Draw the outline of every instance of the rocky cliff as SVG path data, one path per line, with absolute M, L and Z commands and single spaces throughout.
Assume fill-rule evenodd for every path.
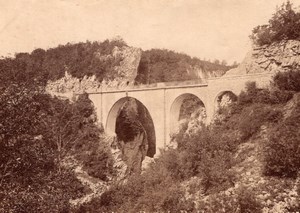
M 216 77 L 220 77 L 226 73 L 226 71 L 224 70 L 218 70 L 208 71 L 203 68 L 199 66 L 190 66 L 187 70 L 188 74 L 195 77 L 196 78 L 200 79 L 204 79 Z
M 105 63 L 110 60 L 119 61 L 119 64 L 113 67 L 114 72 L 113 81 L 112 78 L 111 73 L 108 73 L 102 82 L 100 82 L 97 80 L 95 75 L 91 76 L 84 76 L 82 80 L 72 76 L 66 71 L 64 77 L 56 81 L 48 81 L 46 91 L 52 94 L 63 94 L 66 96 L 70 95 L 75 92 L 75 93 L 88 92 L 97 92 L 103 89 L 112 88 L 117 88 L 129 86 L 134 84 L 134 80 L 137 74 L 137 69 L 140 61 L 141 53 L 141 49 L 127 46 L 121 47 L 115 47 L 113 50 L 111 55 L 102 55 L 99 53 L 95 54 L 95 60 L 100 60 L 101 63 Z
M 274 73 L 279 72 L 286 71 L 292 68 L 300 67 L 300 41 L 292 40 L 283 41 L 271 44 L 271 45 L 258 46 L 254 46 L 250 52 L 248 53 L 243 61 L 237 68 L 229 70 L 225 75 L 237 75 L 257 73 L 267 73 L 265 72 Z

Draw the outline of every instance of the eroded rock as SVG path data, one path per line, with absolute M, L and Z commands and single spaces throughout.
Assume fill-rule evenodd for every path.
M 106 90 L 111 88 L 115 89 L 129 87 L 127 86 L 132 86 L 137 75 L 137 71 L 141 56 L 142 52 L 141 49 L 137 48 L 124 46 L 120 48 L 115 46 L 111 55 L 107 55 L 95 54 L 95 58 L 98 58 L 98 60 L 105 62 L 105 60 L 111 60 L 112 57 L 115 61 L 120 61 L 119 65 L 113 67 L 115 73 L 116 73 L 113 80 L 109 80 L 109 75 L 112 73 L 107 73 L 107 76 L 104 76 L 104 79 L 101 83 L 97 80 L 95 75 L 91 76 L 85 76 L 81 79 L 72 76 L 66 71 L 64 77 L 56 81 L 48 81 L 46 88 L 46 91 L 51 94 L 58 95 L 58 96 L 63 95 L 67 97 L 71 97 L 73 93 L 92 92 L 98 92 L 102 90 Z
M 246 56 L 242 63 L 236 68 L 230 70 L 226 72 L 225 76 L 232 75 L 237 75 L 257 73 L 273 73 L 286 71 L 296 67 L 300 67 L 300 41 L 294 40 L 289 40 L 287 41 L 283 41 L 274 43 L 270 45 L 266 45 L 259 47 L 253 47 L 252 49 Z

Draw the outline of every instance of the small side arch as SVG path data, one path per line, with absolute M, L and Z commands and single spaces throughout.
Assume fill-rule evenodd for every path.
M 170 133 L 172 133 L 176 131 L 178 127 L 179 123 L 180 117 L 181 108 L 185 100 L 186 100 L 190 98 L 194 98 L 198 100 L 200 105 L 198 106 L 203 106 L 206 111 L 206 108 L 203 101 L 197 96 L 193 94 L 189 93 L 185 93 L 180 95 L 173 101 L 172 105 L 171 103 L 170 114 Z
M 218 110 L 222 107 L 226 107 L 228 105 L 233 102 L 236 102 L 238 97 L 234 92 L 229 90 L 227 90 L 219 92 L 215 98 L 214 103 L 214 114 L 218 112 Z

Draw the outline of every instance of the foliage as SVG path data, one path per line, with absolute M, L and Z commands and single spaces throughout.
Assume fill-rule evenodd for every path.
M 299 133 L 300 123 L 300 106 L 298 102 L 296 108 L 289 117 L 280 122 L 279 124 L 274 126 L 271 130 L 268 142 L 264 146 L 264 173 L 267 175 L 277 176 L 292 177 L 296 177 L 297 173 L 300 168 L 300 137 Z
M 113 55 L 113 51 L 116 47 L 120 48 L 128 46 L 122 39 L 116 39 L 114 40 L 106 40 L 102 42 L 92 42 L 88 41 L 72 44 L 70 43 L 46 50 L 40 48 L 36 49 L 30 53 L 17 53 L 14 58 L 6 58 L 0 60 L 0 73 L 1 77 L 5 78 L 4 72 L 14 72 L 26 79 L 30 78 L 42 80 L 45 85 L 48 80 L 57 80 L 63 77 L 66 71 L 74 77 L 81 79 L 85 76 L 90 76 L 95 75 L 98 81 L 107 80 L 113 80 L 118 74 L 114 67 L 119 65 L 122 59 L 117 55 Z M 225 63 L 213 63 L 195 58 L 192 58 L 187 55 L 166 50 L 154 49 L 151 50 L 143 51 L 137 72 L 137 76 L 135 80 L 137 84 L 146 84 L 158 82 L 175 81 L 189 80 L 198 78 L 197 74 L 190 69 L 194 66 L 208 74 L 213 71 L 223 74 L 233 66 L 226 66 Z
M 300 92 L 300 70 L 298 69 L 293 69 L 295 70 L 290 70 L 286 72 L 279 72 L 274 76 L 273 81 L 274 86 L 278 88 L 280 90 L 284 91 Z
M 43 94 L 43 88 L 44 82 L 42 77 L 37 74 L 28 78 L 26 71 L 22 73 L 24 67 L 24 63 L 11 63 L 7 68 L 1 64 L 0 69 L 1 73 L 0 78 L 1 83 L 0 92 L 0 163 L 0 212 L 66 212 L 69 207 L 69 200 L 74 199 L 82 195 L 85 189 L 78 181 L 73 173 L 61 166 L 62 157 L 75 145 L 77 137 L 78 139 L 77 143 L 82 143 L 84 139 L 90 139 L 89 135 L 85 133 L 88 128 L 87 123 L 87 118 L 92 110 L 91 106 L 82 107 L 88 103 L 79 100 L 73 104 L 67 101 L 63 101 Z M 101 171 L 106 172 L 107 167 Z
M 59 45 L 58 47 L 45 50 L 39 48 L 34 50 L 31 54 L 27 53 L 18 53 L 14 59 L 8 58 L 0 60 L 0 71 L 7 72 L 11 72 L 18 66 L 23 66 L 18 74 L 24 76 L 26 79 L 38 76 L 43 79 L 45 83 L 49 80 L 56 80 L 62 78 L 67 70 L 72 76 L 82 79 L 86 74 L 87 76 L 96 75 L 97 80 L 101 81 L 105 78 L 112 80 L 117 73 L 112 69 L 120 63 L 120 58 L 111 56 L 112 52 L 115 47 L 120 47 L 127 46 L 123 40 L 106 40 L 103 42 L 82 42 L 74 44 Z M 0 73 L 2 77 L 6 76 Z
M 214 71 L 224 74 L 228 70 L 231 68 L 230 66 L 222 65 L 201 60 L 197 58 L 192 58 L 186 54 L 178 53 L 168 50 L 154 49 L 150 49 L 152 50 L 143 51 L 138 69 L 138 74 L 135 80 L 137 84 L 147 84 L 159 82 L 180 81 L 195 79 L 199 78 L 191 69 L 191 67 L 196 67 L 201 70 L 202 70 L 208 74 L 209 72 Z
M 83 168 L 87 171 L 89 175 L 105 180 L 106 180 L 111 173 L 113 173 L 112 168 L 112 157 L 109 149 L 101 136 L 104 132 L 95 124 L 96 118 L 93 105 L 87 94 L 81 94 L 74 103 L 71 103 L 67 100 L 61 100 L 57 98 L 53 98 L 47 102 L 48 107 L 46 107 L 48 112 L 43 119 L 45 138 L 53 143 L 56 150 L 58 163 L 60 164 L 65 156 L 72 155 L 83 164 Z
M 237 198 L 240 209 L 240 212 L 247 213 L 261 213 L 262 211 L 262 205 L 255 197 L 252 193 L 253 192 L 249 191 L 246 187 L 241 187 L 238 192 L 238 198 Z
M 75 198 L 83 193 L 83 188 L 75 178 L 73 173 L 61 168 L 57 163 L 57 153 L 52 141 L 48 141 L 43 131 L 41 120 L 45 112 L 42 110 L 44 97 L 35 90 L 35 85 L 29 88 L 21 85 L 18 86 L 13 84 L 3 90 L 0 96 L 1 100 L 1 105 L 0 142 L 0 197 L 4 198 L 0 200 L 0 210 L 4 212 L 38 212 L 42 211 L 47 212 L 51 211 L 60 212 L 68 208 L 68 203 L 70 198 Z
M 223 136 L 218 130 L 214 131 L 204 127 L 194 135 L 178 135 L 177 139 L 179 144 L 178 149 L 171 149 L 162 152 L 159 158 L 157 158 L 143 174 L 139 176 L 132 176 L 124 183 L 114 185 L 99 198 L 94 199 L 92 202 L 81 207 L 80 212 L 88 212 L 92 211 L 103 212 L 115 211 L 134 212 L 142 211 L 149 212 L 168 212 L 166 211 L 176 212 L 181 210 L 189 212 L 195 210 L 193 204 L 184 195 L 185 187 L 179 185 L 183 181 L 188 180 L 192 177 L 197 176 L 201 179 L 201 185 L 196 190 L 201 190 L 205 193 L 210 193 L 219 192 L 229 187 L 233 186 L 233 175 L 230 169 L 232 165 L 232 154 L 235 150 L 235 146 L 227 136 Z
M 278 42 L 283 40 L 296 39 L 300 39 L 300 13 L 294 10 L 292 3 L 289 1 L 281 5 L 269 21 L 267 25 L 258 26 L 254 28 L 250 37 L 253 40 L 254 44 L 261 45 L 268 45 L 274 42 Z
M 237 122 L 237 127 L 240 132 L 241 136 L 241 140 L 244 141 L 248 139 L 253 135 L 260 129 L 262 125 L 268 123 L 266 122 L 272 123 L 276 123 L 281 119 L 282 115 L 281 111 L 274 109 L 274 108 L 267 105 L 261 104 L 254 104 L 250 106 L 245 108 L 244 108 L 239 116 L 239 119 L 235 122 Z
M 279 88 L 277 83 L 272 83 L 272 87 L 270 88 L 257 88 L 256 83 L 254 82 L 247 82 L 245 91 L 241 92 L 238 98 L 238 104 L 242 106 L 243 106 L 256 103 L 269 104 L 280 104 L 285 103 L 290 100 L 293 96 L 294 92 L 292 91 L 284 90 L 280 88 Z M 275 80 L 272 81 L 275 82 Z
M 87 191 L 76 178 L 70 170 L 62 169 L 59 173 L 57 168 L 54 168 L 47 171 L 36 172 L 27 177 L 30 178 L 30 182 L 23 182 L 22 177 L 18 180 L 12 179 L 8 181 L 2 179 L 0 186 L 0 212 L 26 213 L 27 212 L 69 212 L 70 207 L 69 200 L 77 198 L 83 195 Z M 36 169 L 40 169 L 43 167 L 39 167 Z M 21 173 L 18 171 L 17 175 Z M 32 153 L 36 155 L 38 153 Z
M 105 140 L 100 136 L 98 127 L 93 127 L 88 130 L 89 132 L 85 138 L 78 143 L 77 142 L 73 148 L 72 156 L 73 154 L 77 160 L 83 164 L 83 169 L 91 176 L 98 178 L 102 180 L 107 181 L 110 176 L 114 174 L 113 165 L 113 159 L 110 151 L 110 147 L 104 142 Z
M 244 213 L 261 213 L 262 211 L 262 206 L 254 196 L 249 190 L 243 187 L 242 187 L 237 190 L 237 195 L 233 196 L 231 195 L 227 195 L 224 193 L 214 194 L 209 197 L 209 199 L 204 202 L 200 202 L 199 209 L 201 211 L 209 213 L 221 212 Z
M 110 211 L 119 212 L 120 210 L 123 212 L 137 212 L 141 211 L 150 212 L 168 212 L 166 211 L 176 212 L 180 210 L 184 211 L 185 210 L 189 212 L 193 209 L 193 204 L 184 198 L 184 191 L 179 185 L 180 183 L 170 176 L 172 171 L 168 171 L 159 161 L 153 165 L 143 174 L 139 176 L 132 176 L 123 184 L 115 184 L 99 198 L 94 199 L 91 203 L 84 206 L 80 209 L 80 212 L 112 212 Z
M 234 151 L 236 146 L 227 135 L 222 134 L 218 129 L 210 129 L 203 126 L 203 127 L 194 134 L 190 135 L 186 134 L 182 136 L 183 132 L 180 132 L 175 138 L 178 144 L 179 157 L 177 161 L 173 156 L 173 160 L 177 163 L 172 166 L 178 179 L 186 179 L 194 176 L 198 176 L 202 179 L 202 183 L 204 190 L 204 192 L 219 191 L 232 185 L 233 181 L 230 169 L 232 165 L 232 154 Z

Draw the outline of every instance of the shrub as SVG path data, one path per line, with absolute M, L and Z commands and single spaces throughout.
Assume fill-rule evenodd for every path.
M 200 202 L 199 207 L 199 211 L 202 212 L 210 213 L 221 212 L 231 212 L 252 213 L 261 213 L 262 211 L 262 206 L 249 189 L 242 187 L 243 188 L 239 188 L 236 195 L 227 195 L 224 193 L 213 194 L 205 201 Z
M 260 104 L 254 104 L 252 105 L 247 107 L 243 109 L 243 110 L 240 115 L 239 113 L 237 124 L 237 129 L 240 131 L 241 135 L 241 140 L 246 140 L 248 139 L 258 131 L 262 125 L 268 122 L 272 123 L 274 122 L 278 122 L 282 116 L 282 115 L 281 111 L 274 109 L 268 105 Z
M 292 5 L 289 0 L 286 3 L 282 4 L 282 6 L 278 8 L 276 12 L 269 21 L 269 24 L 255 27 L 252 32 L 252 34 L 250 37 L 255 44 L 260 45 L 268 45 L 272 43 L 284 40 L 295 39 L 300 39 L 300 13 L 294 10 Z
M 286 72 L 279 72 L 274 76 L 273 81 L 274 86 L 280 90 L 284 90 L 296 92 L 300 92 L 300 70 L 298 69 L 294 70 L 290 70 Z
M 243 106 L 244 105 L 250 104 L 254 103 L 255 100 L 258 92 L 258 89 L 256 85 L 256 82 L 246 82 L 245 91 L 242 91 L 238 97 L 238 104 Z
M 19 183 L 15 182 L 8 182 L 3 183 L 0 187 L 0 212 L 10 212 L 14 213 L 29 212 L 69 212 L 71 207 L 69 201 L 70 199 L 74 199 L 82 196 L 85 192 L 85 188 L 81 184 L 76 178 L 72 172 L 67 170 L 62 170 L 60 173 L 52 172 L 45 176 L 45 175 L 36 174 L 35 183 L 25 186 Z
M 291 177 L 295 177 L 297 174 L 297 172 L 300 168 L 300 137 L 299 133 L 300 123 L 300 115 L 299 110 L 295 112 L 294 111 L 293 115 L 277 125 L 271 130 L 270 134 L 269 139 L 264 146 L 264 173 L 267 175 L 278 176 Z
M 232 164 L 232 153 L 236 145 L 230 138 L 223 134 L 217 129 L 215 130 L 207 128 L 203 126 L 199 131 L 194 134 L 177 138 L 179 154 L 180 156 L 177 161 L 178 162 L 176 171 L 178 175 L 186 179 L 196 175 L 202 178 L 202 184 L 205 192 L 214 191 L 219 191 L 233 185 L 232 174 L 229 170 Z
M 110 149 L 106 143 L 103 138 L 98 135 L 97 137 L 93 138 L 88 138 L 81 142 L 76 144 L 72 153 L 79 162 L 83 163 L 83 168 L 89 175 L 100 179 L 106 181 L 110 176 L 114 174 L 113 165 L 113 159 L 111 154 Z M 100 130 L 93 128 L 95 133 Z
M 262 205 L 255 197 L 251 192 L 249 189 L 243 187 L 239 189 L 237 199 L 240 210 L 240 212 L 245 213 L 261 213 L 262 211 Z
M 61 156 L 70 150 L 75 144 L 82 143 L 84 139 L 96 139 L 92 135 L 98 132 L 94 125 L 93 133 L 86 131 L 91 123 L 87 122 L 86 113 L 80 116 L 80 112 L 88 112 L 81 107 L 83 111 L 77 110 L 75 105 L 67 101 L 63 101 L 41 93 L 36 85 L 32 83 L 27 85 L 17 84 L 13 84 L 3 89 L 5 92 L 0 94 L 2 110 L 1 117 L 6 122 L 2 122 L 0 138 L 0 212 L 68 212 L 70 207 L 69 200 L 80 197 L 84 193 L 85 189 L 77 179 L 74 173 L 64 168 L 61 163 Z
M 82 206 L 79 212 L 138 212 L 142 211 L 149 212 L 176 212 L 181 210 L 184 211 L 193 211 L 193 204 L 184 198 L 184 190 L 179 186 L 179 182 L 176 181 L 171 177 L 169 172 L 163 167 L 154 166 L 141 175 L 131 176 L 126 183 L 113 185 L 110 189 L 102 194 L 101 197 L 93 200 L 88 204 Z

